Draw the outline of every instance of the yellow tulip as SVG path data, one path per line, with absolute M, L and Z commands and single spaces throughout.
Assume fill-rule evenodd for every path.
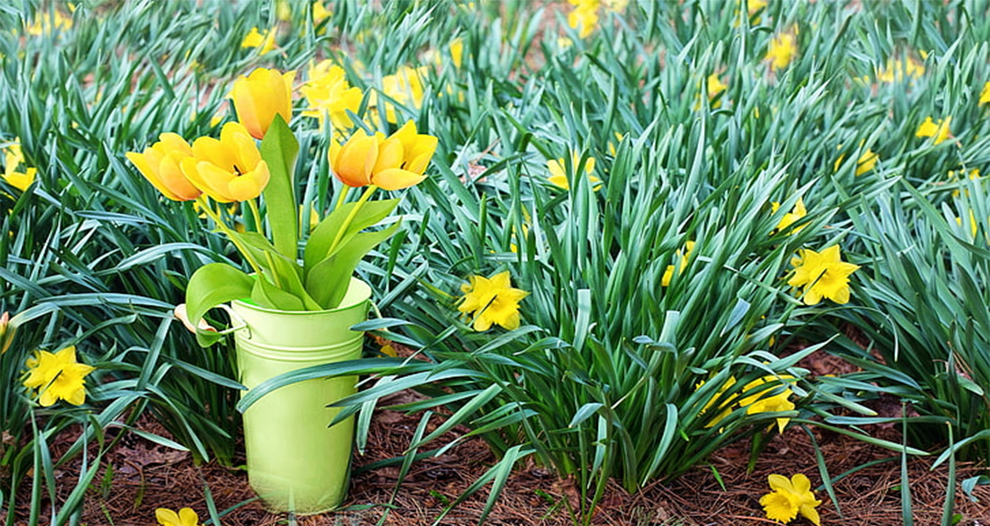
M 181 167 L 182 160 L 193 155 L 192 147 L 179 135 L 172 133 L 165 133 L 160 135 L 160 141 L 145 149 L 143 153 L 129 152 L 125 155 L 139 170 L 146 179 L 150 182 L 167 198 L 177 201 L 184 201 L 193 200 L 200 196 L 201 191 L 189 181 L 183 173 Z
M 248 77 L 242 77 L 235 81 L 231 94 L 238 119 L 254 138 L 262 139 L 276 114 L 281 115 L 286 124 L 290 121 L 292 112 L 292 87 L 295 71 L 282 73 L 274 69 L 257 68 Z
M 332 144 L 329 154 L 329 159 L 335 176 L 348 186 L 360 187 L 372 184 L 386 190 L 396 190 L 409 187 L 419 183 L 426 178 L 423 174 L 436 149 L 438 141 L 436 137 L 417 133 L 414 123 L 410 121 L 387 139 L 380 132 L 371 137 L 361 129 L 344 144 Z
M 221 136 L 219 140 L 209 137 L 201 137 L 195 140 L 192 146 L 193 155 L 182 160 L 181 168 L 186 177 L 190 181 L 206 195 L 218 202 L 246 201 L 257 197 L 269 182 L 270 174 L 267 164 L 261 157 L 259 150 L 245 127 L 238 123 L 226 123 L 221 131 Z

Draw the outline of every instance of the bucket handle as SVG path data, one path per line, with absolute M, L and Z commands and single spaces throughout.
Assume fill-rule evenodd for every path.
M 208 323 L 205 319 L 201 319 L 198 327 L 193 327 L 188 318 L 185 304 L 179 304 L 174 310 L 173 315 L 182 322 L 187 329 L 195 334 L 200 332 L 211 333 L 217 336 L 223 336 L 237 332 L 243 329 L 249 330 L 247 337 L 251 338 L 250 330 L 246 321 L 240 316 L 227 304 L 217 305 L 228 314 L 232 322 L 232 326 L 222 331 L 217 329 Z

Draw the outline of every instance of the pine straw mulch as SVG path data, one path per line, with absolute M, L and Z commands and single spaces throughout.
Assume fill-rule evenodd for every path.
M 261 526 L 284 524 L 357 526 L 376 523 L 385 514 L 400 468 L 388 467 L 354 474 L 347 507 L 378 506 L 311 517 L 294 518 L 267 513 L 248 488 L 246 473 L 210 463 L 196 467 L 188 454 L 168 449 L 130 434 L 103 459 L 103 467 L 88 492 L 82 522 L 88 525 L 155 524 L 154 509 L 192 507 L 204 522 L 209 517 L 203 487 L 207 486 L 220 512 L 236 506 L 222 517 L 222 524 Z M 743 441 L 720 451 L 704 464 L 673 481 L 655 483 L 631 496 L 612 483 L 591 522 L 600 525 L 768 525 L 758 501 L 767 490 L 766 475 L 806 473 L 816 486 L 820 481 L 812 443 L 804 430 L 793 426 L 770 441 L 751 474 L 746 472 L 750 446 Z M 892 459 L 863 468 L 834 483 L 843 516 L 822 490 L 817 492 L 823 524 L 902 525 L 900 499 L 900 463 L 897 454 L 829 431 L 813 429 L 832 477 L 879 459 Z M 456 446 L 440 457 L 417 461 L 390 506 L 384 525 L 431 525 L 447 504 L 495 461 L 483 442 L 475 438 Z M 486 524 L 496 525 L 571 525 L 564 501 L 577 504 L 576 489 L 535 465 L 518 465 Z M 930 471 L 931 458 L 911 458 L 908 464 L 916 525 L 940 524 L 947 481 L 947 465 Z M 356 468 L 400 454 L 408 445 L 420 417 L 382 410 L 374 417 L 366 455 L 353 458 Z M 973 495 L 980 501 L 974 503 L 957 487 L 956 512 L 962 515 L 961 526 L 990 525 L 990 486 L 978 486 Z M 487 496 L 487 487 L 451 512 L 442 524 L 477 524 Z M 65 500 L 79 474 L 81 458 L 55 473 L 61 489 L 56 500 Z M 892 427 L 873 427 L 874 435 L 899 443 L 899 432 Z M 958 481 L 981 471 L 976 466 L 958 466 Z M 164 434 L 159 424 L 143 419 L 140 426 L 149 431 Z M 68 433 L 55 444 L 56 453 L 72 442 Z M 26 509 L 18 509 L 17 525 L 26 519 Z M 102 483 L 108 467 L 113 466 L 108 483 Z M 725 486 L 724 491 L 712 471 L 717 471 Z M 801 518 L 791 524 L 811 524 Z M 41 509 L 51 509 L 47 501 Z

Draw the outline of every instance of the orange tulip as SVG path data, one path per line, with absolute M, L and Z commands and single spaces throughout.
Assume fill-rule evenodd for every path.
M 246 128 L 238 123 L 226 123 L 222 129 L 220 139 L 201 137 L 195 140 L 192 146 L 193 155 L 184 159 L 181 164 L 182 171 L 193 184 L 209 197 L 219 202 L 246 201 L 257 197 L 268 183 L 270 174 L 267 163 L 263 160 L 254 141 Z
M 414 123 L 410 121 L 386 139 L 381 132 L 369 137 L 362 129 L 355 133 L 344 145 L 332 144 L 329 155 L 334 174 L 347 186 L 358 187 L 373 184 L 385 190 L 396 190 L 409 187 L 419 183 L 426 178 L 423 174 L 436 149 L 438 141 L 436 137 L 417 133 Z
M 292 113 L 292 86 L 295 70 L 283 74 L 274 69 L 257 68 L 248 77 L 242 77 L 235 81 L 231 94 L 239 122 L 257 139 L 262 139 L 276 114 L 281 115 L 286 124 L 290 121 Z

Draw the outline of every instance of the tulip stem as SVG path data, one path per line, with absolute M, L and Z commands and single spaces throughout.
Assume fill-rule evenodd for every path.
M 328 254 L 333 254 L 348 229 L 360 210 L 378 188 L 376 185 L 369 185 L 356 203 L 354 207 L 350 212 L 337 232 L 334 239 L 329 248 Z
M 345 203 L 351 187 L 346 185 L 343 185 L 339 196 L 334 209 L 339 209 Z
M 253 218 L 255 223 L 255 228 L 257 232 L 262 233 L 263 229 L 260 213 L 257 203 L 256 199 L 251 199 L 247 201 L 252 213 Z
M 262 273 L 258 265 L 251 256 L 244 246 L 240 242 L 237 237 L 222 220 L 218 214 L 211 207 L 205 197 L 201 195 L 196 199 L 200 206 L 204 211 L 226 235 L 244 257 L 256 275 L 260 277 Z

